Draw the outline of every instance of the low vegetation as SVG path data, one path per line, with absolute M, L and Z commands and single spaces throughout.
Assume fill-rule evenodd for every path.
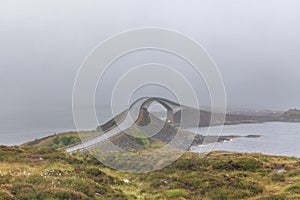
M 248 154 L 221 152 L 213 152 L 204 158 L 194 153 L 187 153 L 168 167 L 154 172 L 137 174 L 127 173 L 108 168 L 88 154 L 74 154 L 70 155 L 61 150 L 55 150 L 51 148 L 23 147 L 10 147 L 0 146 L 0 199 L 100 199 L 211 199 L 215 200 L 234 199 L 255 199 L 259 200 L 278 199 L 300 199 L 300 159 L 287 157 L 270 156 L 259 154 Z
M 285 112 L 280 116 L 279 115 L 279 120 L 295 122 L 300 122 L 300 110 L 296 109 L 291 109 Z
M 96 133 L 92 131 L 86 131 L 84 132 L 80 132 L 80 134 L 76 133 L 78 132 L 69 132 L 57 134 L 52 135 L 44 138 L 38 139 L 31 141 L 25 143 L 20 146 L 27 147 L 36 147 L 49 148 L 53 148 L 57 149 L 61 148 L 74 144 L 81 142 L 81 139 L 87 138 L 94 135 Z

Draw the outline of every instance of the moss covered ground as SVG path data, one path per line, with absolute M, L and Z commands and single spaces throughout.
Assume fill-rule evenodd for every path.
M 224 152 L 213 152 L 204 158 L 194 153 L 186 153 L 179 159 L 169 166 L 157 171 L 146 173 L 136 174 L 123 172 L 111 169 L 105 166 L 88 154 L 82 154 L 78 153 L 70 155 L 61 150 L 56 150 L 52 148 L 22 147 L 12 147 L 0 146 L 0 199 L 218 199 L 257 199 L 261 200 L 274 199 L 300 199 L 300 159 L 292 157 L 282 157 L 257 154 L 248 154 Z

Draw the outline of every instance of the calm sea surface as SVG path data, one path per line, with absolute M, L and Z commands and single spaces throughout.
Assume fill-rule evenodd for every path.
M 236 138 L 231 141 L 216 144 L 213 150 L 221 150 L 241 152 L 258 152 L 266 154 L 277 155 L 291 156 L 300 157 L 300 123 L 269 122 L 268 123 L 254 124 L 250 124 L 230 125 L 224 126 L 222 135 L 239 135 L 243 136 L 252 135 L 261 135 L 261 137 L 253 138 Z M 208 128 L 200 128 L 197 132 L 201 134 L 205 134 Z M 200 151 L 200 147 L 195 147 L 191 150 L 195 152 Z M 195 131 L 195 128 L 191 128 L 190 131 Z

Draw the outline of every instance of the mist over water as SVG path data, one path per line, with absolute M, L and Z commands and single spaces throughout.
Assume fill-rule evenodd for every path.
M 47 111 L 49 110 L 41 111 L 43 110 L 29 112 L 23 109 L 11 109 L 7 111 L 2 111 L 0 114 L 0 144 L 7 145 L 18 145 L 28 141 L 41 138 L 46 136 L 64 132 L 73 131 L 77 131 L 76 127 L 73 120 L 72 112 L 71 108 L 66 109 Z M 99 124 L 101 124 L 108 120 L 112 118 L 111 109 L 107 106 L 100 106 L 96 109 L 98 112 L 98 118 Z M 87 130 L 92 130 L 96 129 L 96 127 L 90 126 Z
M 233 0 L 219 1 L 185 1 L 169 0 L 158 2 L 133 0 L 86 3 L 86 1 L 66 1 L 56 2 L 46 0 L 42 2 L 24 1 L 2 1 L 0 5 L 0 90 L 1 94 L 0 103 L 0 144 L 18 144 L 28 140 L 39 138 L 57 132 L 75 130 L 72 114 L 72 93 L 77 71 L 84 59 L 94 47 L 112 35 L 127 30 L 142 27 L 159 27 L 176 30 L 194 39 L 204 47 L 218 66 L 226 88 L 228 106 L 243 109 L 275 109 L 286 110 L 290 108 L 300 107 L 300 59 L 299 55 L 300 43 L 300 2 L 296 0 L 284 1 L 265 0 L 267 1 L 253 0 L 237 1 Z M 111 118 L 109 108 L 104 107 L 110 104 L 110 94 L 117 74 L 121 74 L 133 65 L 152 61 L 163 62 L 167 61 L 174 67 L 182 70 L 189 80 L 193 80 L 193 74 L 184 63 L 165 54 L 148 52 L 130 56 L 115 65 L 111 73 L 107 75 L 105 85 L 106 90 L 97 92 L 97 103 L 105 105 L 96 109 L 100 124 Z M 205 106 L 209 106 L 209 101 L 201 83 L 196 82 L 199 86 L 199 96 Z M 163 92 L 152 92 L 151 96 L 157 95 L 161 96 Z M 140 95 L 150 96 L 148 92 L 141 92 Z

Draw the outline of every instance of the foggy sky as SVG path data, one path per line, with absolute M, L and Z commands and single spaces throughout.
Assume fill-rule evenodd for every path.
M 130 29 L 140 27 L 159 27 L 177 30 L 193 38 L 204 46 L 220 69 L 225 84 L 229 106 L 237 106 L 245 108 L 272 109 L 284 109 L 292 107 L 300 107 L 300 2 L 296 0 L 242 0 L 225 0 L 221 1 L 213 0 L 202 1 L 198 0 L 183 1 L 175 0 L 154 1 L 142 0 L 118 0 L 100 1 L 80 0 L 76 1 L 68 0 L 23 1 L 5 0 L 0 2 L 0 89 L 1 93 L 0 104 L 3 109 L 17 108 L 32 112 L 42 109 L 56 110 L 71 108 L 73 84 L 78 70 L 83 60 L 96 45 L 111 35 Z M 105 90 L 100 96 L 106 96 Z

